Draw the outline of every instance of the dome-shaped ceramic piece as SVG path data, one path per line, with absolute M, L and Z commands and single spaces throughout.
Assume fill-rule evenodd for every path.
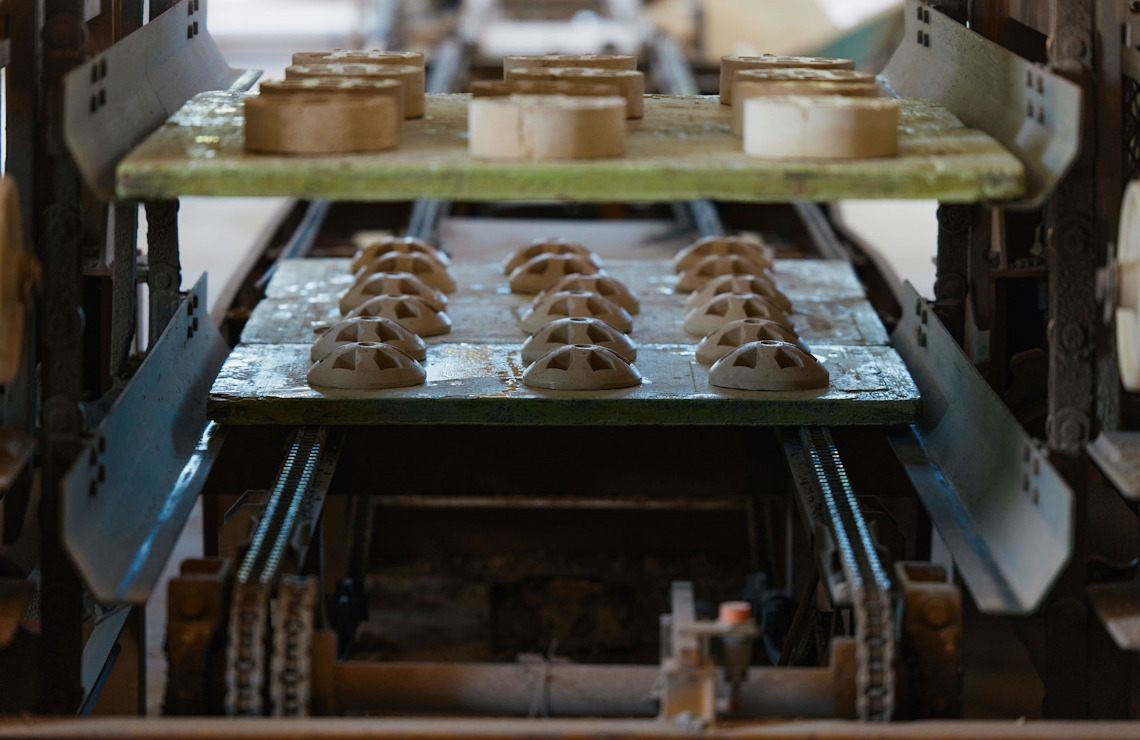
M 444 311 L 435 309 L 422 299 L 416 296 L 399 295 L 395 296 L 381 296 L 371 299 L 349 313 L 346 318 L 353 318 L 359 316 L 378 316 L 392 320 L 421 337 L 428 337 L 448 333 L 451 329 L 451 320 Z
M 416 252 L 387 252 L 367 263 L 356 272 L 355 276 L 358 281 L 366 275 L 387 272 L 397 272 L 410 273 L 435 289 L 448 293 L 453 292 L 456 288 L 455 280 L 448 270 L 427 254 Z
M 785 312 L 791 309 L 791 302 L 777 287 L 774 281 L 767 275 L 723 275 L 706 282 L 704 286 L 690 294 L 686 301 L 686 309 L 690 310 L 706 302 L 715 296 L 727 293 L 753 293 L 768 299 L 771 303 Z
M 683 273 L 675 287 L 676 292 L 690 292 L 701 288 L 712 279 L 725 275 L 763 275 L 768 272 L 768 268 L 739 255 L 709 255 L 702 258 L 690 268 Z
M 631 290 L 623 283 L 607 275 L 585 275 L 576 274 L 565 276 L 549 288 L 540 293 L 537 299 L 541 299 L 549 294 L 566 291 L 592 292 L 602 296 L 625 309 L 632 315 L 639 313 L 640 299 L 638 295 Z
M 695 336 L 706 336 L 725 324 L 739 319 L 754 318 L 767 319 L 794 330 L 789 317 L 761 296 L 753 294 L 723 294 L 713 298 L 688 312 L 684 321 L 684 330 Z
M 355 272 L 381 256 L 390 252 L 405 253 L 420 253 L 425 254 L 432 258 L 442 267 L 446 269 L 450 262 L 450 256 L 423 240 L 415 237 L 404 237 L 386 236 L 369 244 L 356 252 L 351 265 L 351 270 Z
M 592 262 L 596 267 L 600 268 L 602 264 L 598 256 L 582 244 L 559 238 L 535 239 L 529 244 L 514 251 L 504 264 L 504 274 L 509 275 L 519 266 L 539 255 L 548 254 L 577 255 Z
M 378 343 L 392 345 L 418 361 L 426 361 L 426 345 L 418 335 L 390 319 L 374 316 L 358 316 L 338 322 L 323 333 L 313 345 L 311 351 L 311 359 L 316 362 L 343 345 L 354 343 Z
M 509 282 L 512 293 L 534 294 L 544 291 L 567 275 L 582 274 L 590 275 L 598 273 L 598 267 L 587 259 L 575 254 L 559 254 L 548 253 L 537 255 L 514 269 L 510 274 Z
M 596 345 L 613 351 L 630 363 L 636 360 L 636 347 L 628 336 L 601 320 L 593 318 L 574 317 L 556 320 L 545 326 L 528 338 L 522 347 L 522 358 L 525 363 L 530 364 L 552 351 L 566 345 Z
M 716 362 L 709 371 L 709 383 L 714 386 L 731 389 L 753 391 L 797 391 L 828 388 L 829 382 L 829 372 L 810 354 L 794 345 L 777 341 L 763 341 L 744 344 Z
M 611 390 L 639 385 L 643 380 L 638 370 L 615 353 L 602 347 L 591 345 L 566 345 L 541 357 L 523 373 L 523 383 L 529 386 L 551 390 L 581 391 L 592 390 Z
M 566 291 L 548 295 L 537 301 L 523 316 L 521 322 L 523 330 L 532 335 L 548 324 L 558 319 L 579 317 L 599 319 L 621 332 L 629 334 L 633 326 L 632 318 L 624 309 L 605 298 L 594 293 Z
M 342 314 L 346 314 L 372 298 L 385 295 L 413 295 L 421 298 L 435 309 L 443 310 L 449 301 L 444 293 L 431 287 L 410 273 L 377 273 L 358 279 L 340 299 L 339 306 Z
M 674 259 L 674 267 L 677 272 L 687 271 L 702 259 L 708 256 L 725 256 L 738 255 L 771 270 L 773 264 L 765 248 L 761 244 L 739 237 L 713 236 L 703 238 L 678 252 Z
M 696 356 L 698 362 L 710 365 L 742 345 L 759 341 L 781 341 L 804 348 L 802 342 L 795 332 L 782 325 L 767 319 L 740 319 L 723 325 L 704 338 L 697 347 Z
M 371 390 L 412 386 L 424 383 L 426 378 L 425 370 L 411 357 L 391 345 L 378 343 L 363 342 L 345 344 L 324 357 L 310 368 L 306 377 L 309 384 L 315 386 L 340 389 Z

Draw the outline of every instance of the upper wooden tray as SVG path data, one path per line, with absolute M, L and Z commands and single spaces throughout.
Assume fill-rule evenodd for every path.
M 411 200 L 419 198 L 477 201 L 679 201 L 706 198 L 727 201 L 827 201 L 848 198 L 915 198 L 962 202 L 1014 199 L 1025 193 L 1025 167 L 990 136 L 965 126 L 946 109 L 929 101 L 902 99 L 901 155 L 896 158 L 839 163 L 779 162 L 748 158 L 729 129 L 730 110 L 713 97 L 646 96 L 644 120 L 630 121 L 626 156 L 614 159 L 548 163 L 498 163 L 472 160 L 467 151 L 467 95 L 428 95 L 426 117 L 405 122 L 399 149 L 377 154 L 290 157 L 246 154 L 243 149 L 243 93 L 210 92 L 198 95 L 118 164 L 117 197 L 130 200 L 167 199 L 183 196 L 288 196 L 342 200 Z

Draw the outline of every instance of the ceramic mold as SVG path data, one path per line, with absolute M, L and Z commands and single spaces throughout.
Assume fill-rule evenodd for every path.
M 684 320 L 684 330 L 694 336 L 706 336 L 728 322 L 749 318 L 757 318 L 771 320 L 792 330 L 792 324 L 786 314 L 761 296 L 753 294 L 723 294 L 713 298 L 688 312 Z
M 567 275 L 550 287 L 539 294 L 538 299 L 552 293 L 568 291 L 592 292 L 602 296 L 625 309 L 632 315 L 639 314 L 640 300 L 638 296 L 621 282 L 610 276 L 598 274 L 596 275 Z
M 694 265 L 683 273 L 675 286 L 675 291 L 685 293 L 701 289 L 707 283 L 713 279 L 725 275 L 767 275 L 768 269 L 762 264 L 754 262 L 740 255 L 729 255 L 725 256 L 709 255 L 701 259 Z
M 343 345 L 354 343 L 378 343 L 393 346 L 418 361 L 423 362 L 426 358 L 426 345 L 419 336 L 390 319 L 374 316 L 360 316 L 338 322 L 320 336 L 311 349 L 311 359 L 316 362 Z
M 435 310 L 444 310 L 448 302 L 446 295 L 428 285 L 410 273 L 391 272 L 371 274 L 355 282 L 352 286 L 339 300 L 339 307 L 342 314 L 347 314 L 367 301 L 379 296 L 390 295 L 407 295 L 416 296 L 422 299 Z
M 581 391 L 594 390 L 610 390 L 636 386 L 643 382 L 638 370 L 615 353 L 602 347 L 591 345 L 568 345 L 555 350 L 541 357 L 523 373 L 523 383 L 529 386 L 551 390 Z
M 398 80 L 388 79 L 346 78 L 315 78 L 272 80 L 263 81 L 259 85 L 259 96 L 300 96 L 331 95 L 356 99 L 382 97 L 392 100 L 397 108 L 397 121 L 402 124 L 404 117 L 403 106 L 404 102 L 402 85 Z
M 421 68 L 425 68 L 425 55 L 420 52 L 409 51 L 351 50 L 336 49 L 332 51 L 316 52 L 297 52 L 292 55 L 292 65 L 305 65 L 335 63 L 346 64 L 390 64 L 414 66 Z
M 880 91 L 875 74 L 850 70 L 773 69 L 754 69 L 738 71 L 733 90 L 732 132 L 738 137 L 743 136 L 744 101 L 756 97 L 774 97 L 794 95 L 813 96 L 878 97 Z
M 424 383 L 427 376 L 422 366 L 408 355 L 391 345 L 367 342 L 345 344 L 324 357 L 310 368 L 306 377 L 309 385 L 330 388 L 356 390 L 374 390 L 412 386 Z
M 690 294 L 686 301 L 686 309 L 690 310 L 706 302 L 716 296 L 726 293 L 752 293 L 762 296 L 778 308 L 786 312 L 791 309 L 791 302 L 776 286 L 773 280 L 766 275 L 724 275 L 708 281 L 702 288 Z
M 365 97 L 330 94 L 300 95 L 260 95 L 247 97 L 244 104 L 244 147 L 249 152 L 279 154 L 331 154 L 379 151 L 396 147 L 399 142 L 400 123 L 397 105 L 392 99 L 383 96 Z
M 413 237 L 401 237 L 387 236 L 369 244 L 355 253 L 350 269 L 355 272 L 377 258 L 389 252 L 409 253 L 414 252 L 426 254 L 431 257 L 442 267 L 446 268 L 450 263 L 450 256 L 423 240 Z
M 720 75 L 720 102 L 725 105 L 733 105 L 734 87 L 738 73 L 743 70 L 760 69 L 786 69 L 790 68 L 824 70 L 853 70 L 855 66 L 854 61 L 845 59 L 837 59 L 789 56 L 761 55 L 763 56 L 725 56 L 721 58 Z
M 508 97 L 512 95 L 562 95 L 592 97 L 621 97 L 621 91 L 616 85 L 605 83 L 598 83 L 569 80 L 560 81 L 538 80 L 517 80 L 513 81 L 477 81 L 470 83 L 469 87 L 473 98 L 496 97 Z
M 739 319 L 723 325 L 705 337 L 698 345 L 696 355 L 698 362 L 711 365 L 728 353 L 745 344 L 761 341 L 781 341 L 804 348 L 800 339 L 796 333 L 785 326 L 767 319 Z
M 792 344 L 776 341 L 761 341 L 742 345 L 716 362 L 709 371 L 709 383 L 717 387 L 749 391 L 798 391 L 829 388 L 829 373 L 812 355 Z
M 546 238 L 544 239 L 536 239 L 529 244 L 514 251 L 504 264 L 504 274 L 509 275 L 520 265 L 542 254 L 574 254 L 589 260 L 598 268 L 602 268 L 602 263 L 596 254 L 583 245 L 560 238 Z
M 449 333 L 451 329 L 451 320 L 444 311 L 434 309 L 422 299 L 415 296 L 400 295 L 398 296 L 379 296 L 368 301 L 350 312 L 346 318 L 352 318 L 360 316 L 377 316 L 390 319 L 423 338 Z
M 431 287 L 446 293 L 453 292 L 456 288 L 455 280 L 448 270 L 426 254 L 415 252 L 386 252 L 355 272 L 357 281 L 368 275 L 387 272 L 397 272 L 410 273 Z
M 674 259 L 674 267 L 677 272 L 687 271 L 707 256 L 722 256 L 739 255 L 770 270 L 773 264 L 765 247 L 758 243 L 738 237 L 718 237 L 714 236 L 701 239 L 678 252 Z
M 637 71 L 590 68 L 520 68 L 505 70 L 505 81 L 527 80 L 572 81 L 612 84 L 618 87 L 621 95 L 626 101 L 627 105 L 625 115 L 631 119 L 639 119 L 643 117 L 644 108 L 643 103 L 645 84 L 643 73 Z
M 825 97 L 788 97 L 755 97 L 744 101 L 744 152 L 750 156 L 775 160 L 846 160 L 890 157 L 898 155 L 899 103 L 889 98 Z
M 391 64 L 319 63 L 306 65 L 294 65 L 286 68 L 286 79 L 332 78 L 391 79 L 399 81 L 403 88 L 405 118 L 418 118 L 424 116 L 425 68 L 409 65 Z
M 615 157 L 624 154 L 626 129 L 626 102 L 620 97 L 593 97 L 558 95 L 516 95 L 508 97 L 484 97 L 472 99 L 468 109 L 468 147 L 472 158 L 499 161 L 555 161 Z
M 634 362 L 636 358 L 636 347 L 628 336 L 602 321 L 594 318 L 585 318 L 580 317 L 559 319 L 543 327 L 525 341 L 522 347 L 522 358 L 524 363 L 530 364 L 552 351 L 566 345 L 594 345 L 603 347 L 616 353 L 628 362 Z
M 515 293 L 530 294 L 540 293 L 568 275 L 592 275 L 598 273 L 598 268 L 593 262 L 576 254 L 539 254 L 516 268 L 510 273 L 509 280 L 511 291 Z
M 537 301 L 521 318 L 522 329 L 529 334 L 533 334 L 553 321 L 564 318 L 596 318 L 627 334 L 632 331 L 633 323 L 631 316 L 624 309 L 599 295 L 586 292 L 562 292 L 549 295 Z
M 637 70 L 637 58 L 630 55 L 601 55 L 589 54 L 579 55 L 557 54 L 549 54 L 537 56 L 508 55 L 503 58 L 504 75 L 510 69 L 555 68 L 569 68 L 584 67 L 604 69 Z

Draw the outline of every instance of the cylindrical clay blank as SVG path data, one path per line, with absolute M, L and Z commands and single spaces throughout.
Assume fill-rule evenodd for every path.
M 329 78 L 394 79 L 403 84 L 404 104 L 404 114 L 406 118 L 418 118 L 424 116 L 424 103 L 425 77 L 423 68 L 408 65 L 386 64 L 323 64 L 296 65 L 286 68 L 286 79 Z
M 481 98 L 472 100 L 469 109 L 469 148 L 472 156 L 481 159 L 513 161 L 546 161 L 620 156 L 624 151 L 625 125 L 625 100 L 615 97 L 594 98 L 559 96 L 512 96 L 508 98 Z
M 504 70 L 523 68 L 561 68 L 584 67 L 607 69 L 637 70 L 637 57 L 626 55 L 596 55 L 592 54 L 578 55 L 550 54 L 538 56 L 525 56 L 513 55 L 504 57 L 503 64 Z
M 392 148 L 398 145 L 400 124 L 395 101 L 386 97 L 363 98 L 340 95 L 291 95 L 250 96 L 245 103 L 245 148 L 250 151 L 283 154 L 328 154 L 377 151 Z
M 786 69 L 791 68 L 825 70 L 853 70 L 855 66 L 853 60 L 809 57 L 763 55 L 761 56 L 725 56 L 721 58 L 720 75 L 720 102 L 725 105 L 733 105 L 733 87 L 737 72 L 747 69 Z
M 618 87 L 627 103 L 627 117 L 635 119 L 643 117 L 643 102 L 645 86 L 643 73 L 637 71 L 588 68 L 535 68 L 531 69 L 506 69 L 506 81 L 528 80 L 570 81 L 613 84 Z
M 845 160 L 895 156 L 898 152 L 899 107 L 895 99 L 838 97 L 753 97 L 744 103 L 744 150 L 746 154 L 760 158 L 782 160 Z
M 744 103 L 748 98 L 764 96 L 791 96 L 842 95 L 852 97 L 877 97 L 879 93 L 876 77 L 869 73 L 846 70 L 797 69 L 778 69 L 744 70 L 738 72 L 735 79 L 732 112 L 732 131 L 737 136 L 742 136 Z

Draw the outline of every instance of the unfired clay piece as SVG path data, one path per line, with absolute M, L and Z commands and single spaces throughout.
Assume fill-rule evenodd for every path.
M 292 64 L 301 66 L 325 63 L 378 64 L 392 64 L 414 66 L 421 68 L 425 68 L 425 57 L 424 53 L 414 51 L 346 50 L 337 49 L 332 51 L 318 52 L 297 52 L 292 55 Z
M 625 100 L 617 97 L 580 97 L 561 95 L 514 95 L 504 98 L 473 98 L 468 109 L 469 154 L 476 159 L 507 161 L 554 161 L 622 156 L 625 145 Z
M 636 293 L 619 281 L 607 275 L 566 275 L 538 296 L 538 300 L 548 294 L 566 291 L 592 292 L 602 296 L 625 309 L 632 315 L 639 314 L 640 300 Z
M 760 296 L 753 294 L 722 294 L 687 312 L 683 326 L 685 331 L 696 336 L 706 336 L 725 324 L 732 321 L 748 318 L 757 318 L 770 320 L 792 329 L 791 321 L 784 312 Z
M 470 83 L 469 87 L 473 98 L 494 97 L 508 97 L 512 95 L 561 95 L 595 97 L 621 97 L 621 90 L 614 84 L 569 80 L 560 81 L 538 80 L 516 80 L 514 81 L 478 81 Z
M 786 56 L 764 55 L 760 56 L 722 56 L 720 71 L 720 102 L 725 105 L 733 105 L 733 86 L 736 81 L 736 76 L 739 71 L 749 69 L 770 69 L 793 68 L 825 70 L 853 70 L 855 66 L 853 60 Z
M 392 320 L 386 318 L 371 316 L 359 316 L 337 322 L 317 339 L 311 349 L 311 359 L 316 362 L 344 344 L 364 342 L 388 344 L 404 352 L 417 361 L 426 361 L 426 345 L 419 336 Z
M 888 157 L 898 155 L 899 106 L 897 100 L 885 98 L 821 97 L 771 97 L 751 98 L 744 102 L 744 152 L 750 156 L 779 160 L 843 160 Z
M 444 311 L 434 309 L 422 299 L 416 296 L 399 295 L 397 296 L 379 296 L 369 300 L 350 312 L 345 318 L 354 318 L 358 316 L 377 316 L 393 320 L 405 328 L 422 337 L 429 337 L 449 333 L 451 329 L 451 320 Z
M 362 342 L 345 344 L 324 357 L 309 369 L 306 377 L 310 385 L 330 388 L 360 390 L 375 390 L 411 386 L 425 383 L 426 374 L 422 366 L 409 356 L 393 346 L 379 343 Z
M 643 381 L 638 370 L 615 353 L 602 347 L 591 345 L 568 345 L 544 355 L 523 373 L 523 383 L 529 386 L 552 390 L 580 391 L 593 390 L 611 390 L 639 385 Z
M 446 295 L 428 285 L 410 273 L 393 272 L 371 274 L 354 283 L 346 293 L 339 299 L 339 307 L 342 314 L 346 314 L 371 299 L 383 295 L 410 295 L 420 297 L 435 310 L 444 310 L 448 302 Z
M 677 272 L 683 272 L 689 269 L 702 259 L 710 255 L 720 256 L 735 255 L 740 255 L 767 269 L 772 269 L 773 265 L 764 246 L 755 242 L 739 237 L 714 237 L 704 237 L 678 252 L 674 259 L 674 267 Z
M 258 90 L 260 96 L 328 94 L 358 98 L 384 97 L 393 100 L 397 107 L 397 117 L 401 123 L 404 118 L 403 107 L 404 103 L 402 82 L 392 79 L 368 79 L 344 77 L 345 78 L 316 78 L 269 80 L 260 83 Z
M 355 273 L 357 282 L 367 275 L 386 272 L 403 272 L 412 274 L 430 286 L 446 293 L 453 292 L 456 288 L 455 280 L 448 270 L 426 254 L 417 252 L 387 252 L 368 263 Z
M 613 351 L 632 364 L 636 359 L 636 347 L 628 336 L 602 321 L 594 318 L 575 317 L 556 320 L 543 327 L 524 342 L 521 352 L 524 363 L 532 363 L 552 351 L 566 345 L 597 345 Z
M 791 302 L 777 287 L 768 275 L 723 275 L 709 281 L 700 289 L 691 293 L 686 301 L 686 309 L 690 310 L 706 302 L 715 296 L 727 293 L 753 293 L 761 296 L 785 312 L 791 309 Z
M 534 240 L 527 245 L 514 251 L 504 264 L 504 274 L 509 275 L 519 266 L 537 256 L 544 254 L 574 254 L 582 257 L 593 263 L 596 267 L 601 268 L 602 263 L 599 257 L 584 245 L 559 238 L 544 238 Z
M 645 86 L 643 73 L 637 71 L 590 68 L 535 68 L 529 69 L 505 69 L 505 81 L 530 80 L 600 82 L 617 86 L 627 103 L 626 116 L 632 119 L 643 118 L 643 101 Z
M 606 69 L 637 70 L 637 57 L 626 55 L 603 55 L 587 54 L 581 55 L 549 54 L 538 56 L 525 56 L 513 55 L 505 56 L 503 60 L 504 74 L 509 69 L 534 68 L 575 68 L 582 67 Z
M 742 345 L 715 363 L 709 371 L 709 381 L 711 385 L 724 388 L 753 391 L 796 391 L 827 388 L 829 384 L 829 372 L 813 356 L 794 345 L 777 341 L 761 341 Z
M 550 253 L 537 255 L 513 270 L 508 278 L 512 293 L 537 294 L 547 289 L 567 275 L 592 275 L 598 272 L 597 266 L 591 261 L 576 254 L 557 254 Z
M 396 147 L 399 142 L 400 123 L 397 105 L 391 98 L 377 96 L 365 98 L 333 94 L 289 95 L 250 96 L 244 102 L 244 145 L 247 151 L 278 154 L 330 154 L 379 151 Z
M 355 272 L 382 255 L 391 252 L 397 252 L 404 253 L 417 252 L 429 255 L 442 267 L 446 268 L 450 263 L 450 256 L 421 239 L 414 237 L 405 237 L 385 236 L 357 251 L 351 264 L 351 270 Z
M 698 362 L 711 365 L 728 353 L 745 344 L 760 341 L 781 341 L 804 348 L 802 342 L 796 333 L 782 325 L 768 319 L 740 319 L 723 325 L 705 337 L 698 345 L 696 355 Z
M 717 277 L 724 275 L 767 275 L 767 267 L 763 264 L 754 262 L 741 255 L 709 255 L 699 260 L 695 265 L 683 273 L 675 287 L 676 292 L 688 292 L 700 289 L 708 282 Z
M 741 70 L 737 75 L 733 93 L 732 131 L 738 137 L 743 135 L 744 101 L 756 97 L 799 96 L 820 96 L 875 97 L 879 96 L 879 87 L 875 76 L 869 73 L 845 70 L 777 69 Z
M 538 301 L 522 316 L 521 323 L 523 330 L 529 334 L 534 334 L 549 323 L 562 318 L 595 318 L 603 321 L 619 331 L 629 334 L 633 327 L 633 322 L 628 312 L 606 299 L 594 293 L 569 291 L 551 294 Z
M 286 70 L 286 79 L 332 78 L 395 79 L 403 85 L 405 118 L 418 118 L 424 116 L 424 93 L 425 77 L 423 68 L 408 65 L 390 64 L 313 64 L 289 66 Z

